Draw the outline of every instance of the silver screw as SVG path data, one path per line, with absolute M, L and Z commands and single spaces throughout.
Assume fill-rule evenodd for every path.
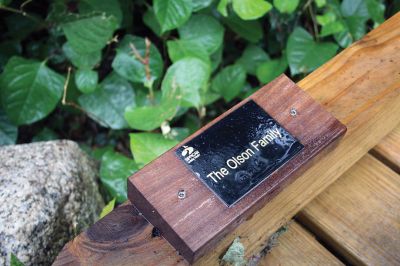
M 290 115 L 293 117 L 296 117 L 297 115 L 297 111 L 293 106 L 290 111 Z
M 184 199 L 186 196 L 186 191 L 182 189 L 178 191 L 178 198 L 180 199 Z

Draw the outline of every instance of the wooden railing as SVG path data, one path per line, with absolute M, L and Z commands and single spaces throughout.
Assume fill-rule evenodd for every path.
M 287 222 L 319 194 L 335 181 L 371 149 L 400 122 L 400 14 L 397 14 L 298 83 L 307 92 L 343 123 L 347 126 L 348 130 L 345 136 L 339 143 L 335 149 L 309 169 L 254 215 L 222 240 L 214 251 L 200 259 L 196 264 L 203 265 L 215 265 L 219 263 L 220 258 L 235 238 L 240 236 L 246 251 L 245 255 L 249 257 L 263 249 L 270 235 Z M 74 264 L 93 265 L 186 265 L 187 263 L 162 237 L 158 237 L 152 226 L 141 216 L 137 214 L 131 204 L 129 203 L 117 208 L 110 214 L 92 226 L 66 245 L 55 261 L 55 265 Z

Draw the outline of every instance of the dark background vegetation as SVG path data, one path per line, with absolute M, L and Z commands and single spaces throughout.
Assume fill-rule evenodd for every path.
M 296 81 L 315 69 L 398 11 L 400 7 L 399 1 L 363 0 L 317 0 L 313 1 L 279 0 L 136 0 L 26 1 L 0 0 L 0 145 L 58 139 L 70 139 L 76 141 L 90 154 L 101 162 L 101 181 L 104 197 L 107 202 L 113 199 L 120 203 L 126 200 L 126 178 L 147 163 L 250 94 L 284 72 Z

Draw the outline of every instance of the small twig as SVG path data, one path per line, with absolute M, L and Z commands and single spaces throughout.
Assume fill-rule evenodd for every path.
M 154 93 L 153 91 L 151 74 L 150 63 L 150 55 L 151 41 L 147 38 L 145 38 L 145 52 L 144 59 L 141 55 L 133 43 L 129 43 L 129 45 L 135 58 L 141 62 L 144 65 L 146 78 L 148 84 L 150 101 L 151 100 L 152 102 L 154 98 Z
M 43 24 L 43 22 L 35 17 L 29 14 L 22 10 L 22 6 L 23 8 L 22 4 L 20 9 L 17 9 L 5 6 L 0 4 L 0 9 L 18 14 L 19 14 L 32 20 L 36 22 L 36 23 Z
M 317 24 L 314 14 L 311 3 L 308 7 L 312 22 L 313 26 L 314 34 L 316 36 L 316 40 L 319 41 L 318 27 Z
M 62 105 L 67 106 L 69 106 L 75 108 L 79 110 L 85 114 L 90 117 L 91 116 L 97 120 L 100 121 L 105 124 L 109 127 L 111 128 L 111 126 L 105 121 L 99 118 L 95 115 L 91 113 L 87 112 L 87 111 L 77 104 L 73 102 L 67 101 L 67 92 L 71 74 L 72 67 L 68 67 L 67 75 L 66 80 L 64 84 L 63 90 Z

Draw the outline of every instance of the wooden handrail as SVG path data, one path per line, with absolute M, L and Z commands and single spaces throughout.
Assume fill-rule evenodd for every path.
M 198 265 L 216 265 L 220 257 L 238 235 L 246 249 L 246 257 L 259 252 L 271 234 L 284 224 L 309 202 L 331 184 L 373 147 L 400 122 L 400 52 L 400 14 L 398 13 L 360 40 L 299 82 L 298 85 L 305 90 L 337 118 L 348 127 L 348 132 L 335 149 L 309 169 L 248 220 L 243 222 L 234 232 L 224 238 L 213 252 L 199 260 Z M 111 265 L 185 265 L 186 263 L 162 237 L 152 237 L 152 226 L 136 213 L 132 205 L 128 204 L 118 208 L 67 244 L 54 262 L 57 266 L 71 263 Z

